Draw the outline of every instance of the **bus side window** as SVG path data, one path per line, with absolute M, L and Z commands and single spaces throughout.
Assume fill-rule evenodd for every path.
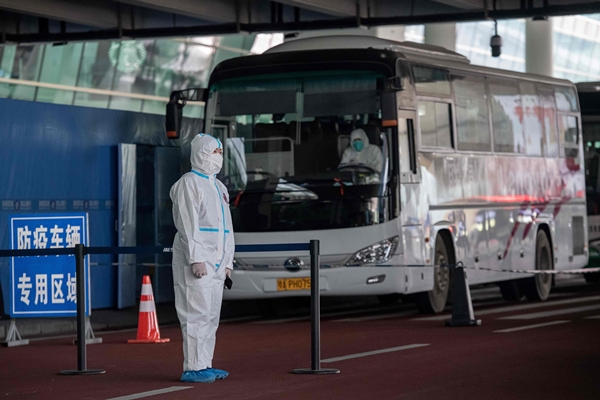
M 420 125 L 421 139 L 421 145 L 425 147 L 436 147 L 450 149 L 452 148 L 452 131 L 451 108 L 449 103 L 419 100 L 418 112 Z
M 467 151 L 491 151 L 491 146 L 490 128 L 489 126 L 487 98 L 484 78 L 477 76 L 465 76 L 451 75 L 454 91 L 456 116 L 458 139 L 458 150 Z
M 556 107 L 552 88 L 546 86 L 538 85 L 537 89 L 539 94 L 541 107 L 544 133 L 544 156 L 549 157 L 558 157 L 559 153 L 558 148 L 558 142 L 556 122 Z
M 566 158 L 578 158 L 578 152 L 579 148 L 578 143 L 578 136 L 579 138 L 577 119 L 575 116 L 559 114 L 559 129 L 561 146 L 563 149 L 563 156 Z

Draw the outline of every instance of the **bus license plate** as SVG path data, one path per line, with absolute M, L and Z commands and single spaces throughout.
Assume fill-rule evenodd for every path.
M 288 278 L 286 279 L 277 279 L 277 290 L 280 291 L 306 290 L 309 290 L 311 285 L 311 278 Z

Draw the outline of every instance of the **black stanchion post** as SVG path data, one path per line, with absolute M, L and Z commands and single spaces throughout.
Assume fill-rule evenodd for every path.
M 102 369 L 87 369 L 86 352 L 86 342 L 85 338 L 86 330 L 85 322 L 86 294 L 85 285 L 86 281 L 85 276 L 85 246 L 82 244 L 75 244 L 76 276 L 77 326 L 77 350 L 78 366 L 77 370 L 63 370 L 58 373 L 62 375 L 80 375 L 101 374 L 107 372 Z
M 462 262 L 458 262 L 454 268 L 452 279 L 453 279 L 452 286 L 453 302 L 451 319 L 445 322 L 445 325 L 450 327 L 463 326 L 476 326 L 481 325 L 481 320 L 475 319 L 473 309 L 467 277 Z
M 311 273 L 311 369 L 294 369 L 292 373 L 303 374 L 335 374 L 341 372 L 337 369 L 327 368 L 321 370 L 320 349 L 320 292 L 319 281 L 320 259 L 320 244 L 319 240 L 310 240 L 310 247 Z

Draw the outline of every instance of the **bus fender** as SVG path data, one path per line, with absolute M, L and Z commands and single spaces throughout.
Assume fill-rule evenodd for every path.
M 429 243 L 426 243 L 426 256 L 425 260 L 427 265 L 432 265 L 435 259 L 434 255 L 436 240 L 442 240 L 442 235 L 447 235 L 448 240 L 446 240 L 446 245 L 447 249 L 451 254 L 456 255 L 454 244 L 456 240 L 454 232 L 456 232 L 456 229 L 454 225 L 448 221 L 442 221 L 437 223 L 431 227 L 431 235 Z
M 553 215 L 545 213 L 540 213 L 535 219 L 534 225 L 535 229 L 535 235 L 533 239 L 533 243 L 535 244 L 537 240 L 537 233 L 540 229 L 544 229 L 550 241 L 550 248 L 552 252 L 553 258 L 555 251 L 554 247 L 555 239 L 555 231 L 554 227 L 555 225 Z

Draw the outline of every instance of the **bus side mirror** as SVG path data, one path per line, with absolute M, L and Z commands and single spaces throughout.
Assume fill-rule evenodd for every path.
M 169 102 L 166 107 L 166 134 L 168 139 L 178 139 L 180 134 L 180 130 L 182 118 L 182 113 L 184 105 L 178 101 L 172 98 Z
M 183 108 L 188 101 L 200 102 L 204 101 L 206 90 L 199 88 L 193 88 L 180 91 L 175 91 L 171 93 L 170 99 L 166 107 L 166 134 L 168 139 L 178 139 L 180 136 L 181 125 L 183 112 Z
M 392 91 L 384 91 L 381 95 L 381 104 L 382 122 L 382 126 L 386 127 L 397 126 L 397 113 L 396 92 Z

